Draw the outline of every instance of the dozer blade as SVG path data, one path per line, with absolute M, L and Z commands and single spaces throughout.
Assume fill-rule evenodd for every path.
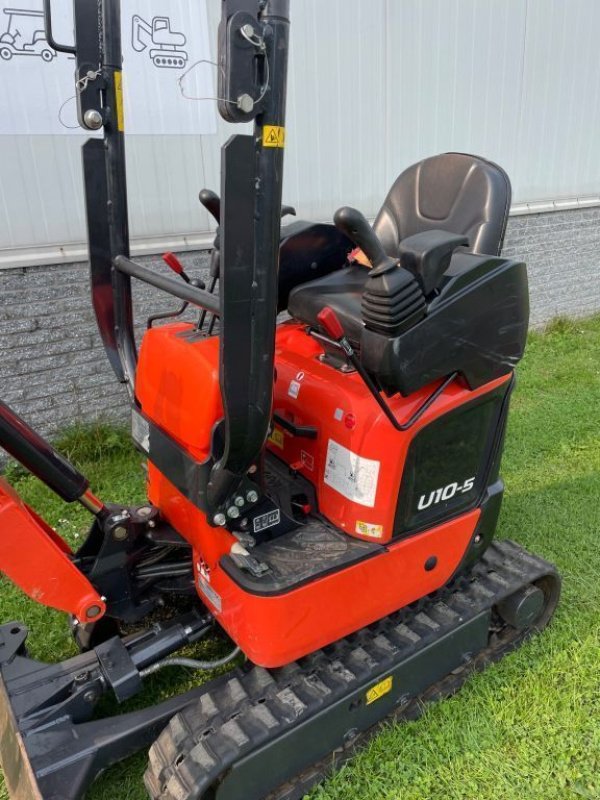
M 210 628 L 207 616 L 187 612 L 163 624 L 156 622 L 151 631 L 123 638 L 115 636 L 90 651 L 51 665 L 28 657 L 26 646 L 28 631 L 25 625 L 15 622 L 0 625 L 0 763 L 11 800 L 80 800 L 93 780 L 108 767 L 141 749 L 148 748 L 173 715 L 201 696 L 201 686 L 149 707 L 103 718 L 94 718 L 95 704 L 109 691 L 123 701 L 141 689 L 142 680 L 137 667 L 152 663 L 202 635 Z
M 0 763 L 3 769 L 5 781 L 12 800 L 43 800 L 36 778 L 28 758 L 22 736 L 18 729 L 2 677 L 0 675 Z
M 145 780 L 150 796 L 156 800 L 297 800 L 375 733 L 383 719 L 412 719 L 419 715 L 424 703 L 456 692 L 470 674 L 501 658 L 533 633 L 543 629 L 552 616 L 560 595 L 560 580 L 554 567 L 509 541 L 493 543 L 471 572 L 441 591 L 289 666 L 271 671 L 254 666 L 237 670 L 208 684 L 199 699 L 178 713 L 152 746 Z

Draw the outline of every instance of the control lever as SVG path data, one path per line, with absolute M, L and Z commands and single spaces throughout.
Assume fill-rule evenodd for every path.
M 359 210 L 346 206 L 337 210 L 334 215 L 334 222 L 337 228 L 358 246 L 365 254 L 373 266 L 369 276 L 375 277 L 394 270 L 398 264 L 398 260 L 390 257 L 386 254 L 380 241 L 365 217 Z
M 163 260 L 171 270 L 180 276 L 188 284 L 194 287 L 204 290 L 205 286 L 204 282 L 198 279 L 191 279 L 185 270 L 184 266 L 174 253 L 168 252 L 162 255 Z
M 186 283 L 191 284 L 191 279 L 187 274 L 183 265 L 174 253 L 168 252 L 163 254 L 162 258 L 166 265 L 175 273 L 181 277 Z
M 209 270 L 210 280 L 208 291 L 212 294 L 214 293 L 220 273 L 220 243 L 219 228 L 217 228 L 212 250 Z M 199 196 L 200 202 L 208 212 L 212 215 L 218 226 L 220 225 L 220 199 L 218 195 L 211 190 L 205 188 L 200 191 Z M 206 319 L 207 313 L 204 309 L 200 315 L 198 323 L 198 330 L 202 330 Z M 215 322 L 215 317 L 213 314 L 208 329 L 208 334 L 211 335 Z
M 211 190 L 204 188 L 199 193 L 199 201 L 212 216 L 218 225 L 220 225 L 221 209 L 221 203 L 220 198 L 216 193 Z M 211 280 L 209 284 L 209 293 L 214 293 L 220 273 L 220 242 L 219 229 L 217 229 L 212 251 L 209 272 Z M 294 207 L 285 204 L 281 209 L 281 217 L 289 215 L 296 215 L 296 211 Z M 207 313 L 204 309 L 200 316 L 197 329 L 202 330 L 206 319 Z M 208 335 L 211 335 L 215 324 L 215 317 L 213 315 L 209 324 Z
M 199 196 L 200 202 L 213 217 L 218 224 L 220 224 L 220 197 L 214 192 L 205 188 L 200 191 Z
M 208 189 L 202 189 L 199 194 L 199 199 L 201 203 L 205 208 L 213 217 L 218 224 L 220 224 L 220 198 L 216 193 Z M 281 216 L 282 218 L 288 215 L 296 216 L 296 209 L 290 205 L 283 205 L 281 209 Z

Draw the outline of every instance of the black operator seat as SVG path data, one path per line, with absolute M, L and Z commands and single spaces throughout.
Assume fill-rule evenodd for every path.
M 476 156 L 459 153 L 446 153 L 422 160 L 401 173 L 392 186 L 374 222 L 373 229 L 387 254 L 393 258 L 399 258 L 401 240 L 426 231 L 440 230 L 467 236 L 469 244 L 461 249 L 466 252 L 500 255 L 511 203 L 511 186 L 506 172 L 496 164 Z M 288 311 L 293 317 L 310 325 L 317 325 L 317 315 L 326 304 L 338 314 L 348 337 L 355 345 L 359 344 L 363 323 L 361 316 L 361 298 L 369 269 L 358 264 L 352 264 L 327 276 L 300 285 L 291 292 L 288 303 Z
M 467 236 L 470 242 L 465 251 L 490 255 L 500 255 L 505 233 L 511 201 L 511 186 L 507 173 L 494 163 L 473 155 L 458 153 L 447 153 L 425 159 L 405 170 L 393 184 L 375 220 L 373 228 L 388 255 L 396 258 L 401 240 L 424 231 L 436 229 Z
M 291 290 L 287 309 L 293 318 L 319 329 L 318 314 L 327 305 L 336 313 L 349 339 L 358 348 L 364 366 L 386 392 L 408 394 L 436 379 L 457 372 L 472 388 L 510 372 L 523 353 L 529 315 L 526 266 L 500 257 L 510 207 L 511 189 L 507 174 L 498 166 L 474 155 L 447 153 L 424 160 L 404 171 L 395 181 L 372 227 L 358 210 L 345 207 L 336 211 L 335 225 L 367 255 L 373 268 L 354 263 Z

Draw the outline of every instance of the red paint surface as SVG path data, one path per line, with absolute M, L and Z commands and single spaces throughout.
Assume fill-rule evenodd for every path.
M 106 609 L 105 603 L 87 579 L 72 562 L 70 548 L 55 532 L 22 501 L 6 481 L 0 478 L 0 570 L 36 602 L 72 614 L 81 622 L 92 622 L 102 617 Z M 100 611 L 96 616 L 87 616 L 86 611 L 96 605 Z
M 443 586 L 456 570 L 468 546 L 480 514 L 477 509 L 440 526 L 392 545 L 381 554 L 306 584 L 288 593 L 272 597 L 253 595 L 243 591 L 219 566 L 210 576 L 210 587 L 220 595 L 222 608 L 220 613 L 208 600 L 207 604 L 220 623 L 253 662 L 265 667 L 274 667 L 284 665 L 361 628 Z M 430 556 L 438 557 L 437 567 L 428 573 L 423 566 Z

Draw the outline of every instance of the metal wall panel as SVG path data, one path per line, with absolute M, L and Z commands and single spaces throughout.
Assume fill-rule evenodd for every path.
M 600 194 L 600 64 L 595 47 L 600 26 L 600 3 L 593 0 L 328 0 L 291 0 L 293 19 L 284 197 L 305 217 L 328 220 L 337 206 L 351 203 L 373 217 L 394 177 L 408 164 L 430 154 L 452 149 L 474 152 L 502 163 L 512 178 L 515 203 Z M 45 261 L 69 258 L 69 247 L 84 240 L 84 218 L 79 149 L 84 136 L 4 136 L 0 138 L 0 266 L 24 265 L 36 257 L 32 248 L 56 245 Z M 219 120 L 216 136 L 129 137 L 127 141 L 132 234 L 149 251 L 171 240 L 191 245 L 212 226 L 196 199 L 201 186 L 219 189 L 220 144 L 235 130 Z M 207 0 L 214 47 L 220 2 Z
M 523 89 L 519 130 L 519 145 L 513 170 L 518 179 L 519 197 L 525 199 L 600 194 L 600 59 L 597 54 L 600 31 L 600 3 L 594 0 L 528 0 L 526 29 Z

